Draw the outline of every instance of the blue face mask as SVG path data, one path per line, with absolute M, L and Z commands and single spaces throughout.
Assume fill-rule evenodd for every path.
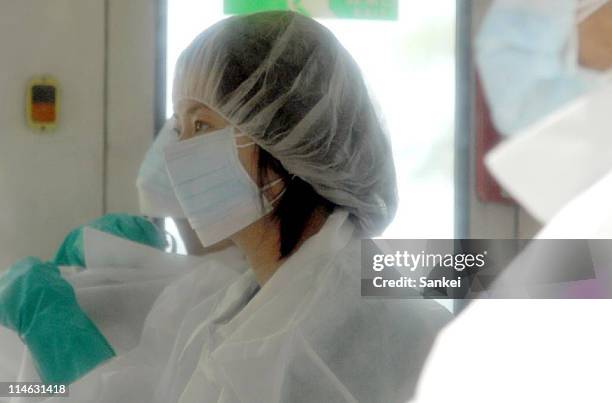
M 167 168 L 175 193 L 188 220 L 198 236 L 203 246 L 210 246 L 228 237 L 256 221 L 271 211 L 273 203 L 281 196 L 282 192 L 269 203 L 265 197 L 260 197 L 261 191 L 279 183 L 282 179 L 276 180 L 259 189 L 244 168 L 238 156 L 237 148 L 254 146 L 255 143 L 236 145 L 232 127 L 228 127 L 214 132 L 202 134 L 166 147 L 164 153 Z
M 603 75 L 598 72 L 579 66 L 578 59 L 577 23 L 603 3 L 579 5 L 577 0 L 495 0 L 484 20 L 476 41 L 476 55 L 479 71 L 495 125 L 502 134 L 511 135 L 521 130 L 575 98 L 597 87 Z

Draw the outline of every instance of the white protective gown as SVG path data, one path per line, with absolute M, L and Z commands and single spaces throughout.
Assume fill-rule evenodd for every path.
M 493 402 L 505 403 L 578 402 L 601 403 L 610 401 L 609 363 L 612 359 L 612 325 L 608 319 L 612 311 L 612 299 L 565 300 L 557 299 L 535 300 L 525 299 L 476 300 L 451 324 L 441 332 L 423 372 L 415 402 L 421 403 L 456 402 L 484 403 Z M 612 238 L 612 215 L 609 207 L 612 202 L 612 171 L 565 207 L 539 234 L 538 238 L 582 239 Z
M 57 398 L 56 402 L 254 402 L 404 402 L 412 395 L 421 367 L 438 331 L 451 318 L 448 312 L 434 300 L 387 300 L 362 298 L 360 294 L 360 243 L 353 233 L 354 227 L 345 211 L 337 210 L 329 218 L 319 233 L 309 239 L 284 263 L 267 283 L 260 289 L 251 271 L 240 267 L 239 259 L 234 259 L 234 267 L 228 267 L 227 257 L 207 259 L 196 268 L 181 275 L 162 292 L 147 317 L 138 345 L 99 367 L 71 386 L 71 398 Z
M 612 312 L 612 299 L 519 299 L 479 300 L 472 302 L 458 318 L 441 332 L 424 369 L 415 402 L 422 403 L 455 402 L 485 403 L 492 402 L 507 403 L 576 402 L 602 403 L 611 401 L 609 366 L 612 359 L 612 323 L 609 319 Z M 612 170 L 564 206 L 536 237 L 542 239 L 612 239 Z M 595 294 L 602 286 L 606 296 L 610 294 L 612 274 L 609 269 L 612 251 L 602 255 L 600 251 L 592 256 L 598 280 L 582 280 L 576 284 Z M 586 175 L 591 173 L 591 167 L 582 165 L 575 170 Z M 556 267 L 542 267 L 543 273 Z M 604 259 L 599 268 L 595 259 Z

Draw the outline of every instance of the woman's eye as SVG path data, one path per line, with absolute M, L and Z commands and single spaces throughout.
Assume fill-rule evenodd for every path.
M 196 120 L 194 125 L 195 131 L 198 132 L 208 128 L 208 125 L 203 122 L 204 121 L 198 120 Z

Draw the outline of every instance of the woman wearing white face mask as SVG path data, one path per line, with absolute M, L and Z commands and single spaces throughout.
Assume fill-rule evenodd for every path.
M 260 148 L 246 135 L 239 132 L 228 122 L 210 108 L 198 101 L 190 99 L 181 99 L 176 102 L 175 129 L 179 142 L 165 148 L 167 167 L 179 201 L 189 221 L 204 247 L 211 248 L 229 238 L 245 253 L 259 284 L 263 285 L 289 255 L 306 239 L 319 230 L 333 209 L 334 204 L 318 195 L 310 185 L 290 174 L 268 153 Z M 281 199 L 283 204 L 291 204 L 293 208 L 278 208 L 274 211 L 274 205 L 281 206 Z
M 231 268 L 217 261 L 183 276 L 165 289 L 148 315 L 139 347 L 99 368 L 71 387 L 71 397 L 80 401 L 171 402 L 393 402 L 410 400 L 421 367 L 438 330 L 450 317 L 444 308 L 432 300 L 385 300 L 361 298 L 360 238 L 378 235 L 394 217 L 396 206 L 396 183 L 390 143 L 373 108 L 357 65 L 329 31 L 313 20 L 292 12 L 268 12 L 225 19 L 200 34 L 181 56 L 177 64 L 173 93 L 176 139 L 162 148 L 168 177 L 182 211 L 205 248 L 230 238 L 246 256 L 249 270 L 230 277 Z

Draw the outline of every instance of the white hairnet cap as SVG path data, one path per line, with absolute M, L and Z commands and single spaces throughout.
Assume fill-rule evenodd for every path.
M 319 195 L 348 210 L 363 235 L 370 236 L 380 233 L 394 217 L 397 205 L 396 178 L 390 142 L 375 111 L 357 64 L 330 31 L 312 19 L 293 12 L 274 11 L 232 17 L 222 20 L 200 34 L 181 55 L 177 63 L 173 91 L 173 103 L 186 99 L 201 102 L 219 114 L 242 132 L 251 136 L 256 143 L 278 160 L 289 173 L 297 176 L 312 186 Z

